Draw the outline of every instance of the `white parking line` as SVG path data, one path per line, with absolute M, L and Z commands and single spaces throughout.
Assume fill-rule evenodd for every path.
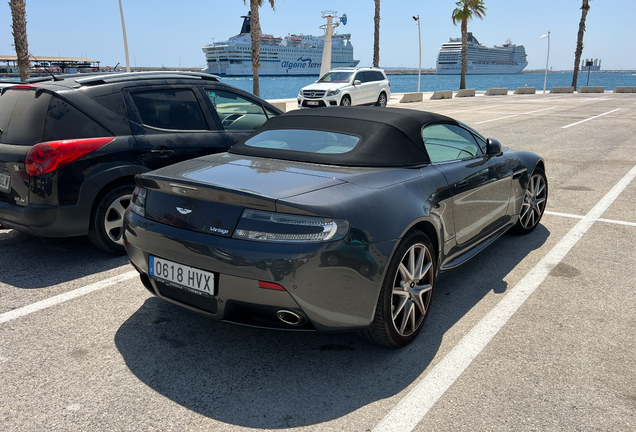
M 440 114 L 446 115 L 451 114 L 465 112 L 473 111 L 477 110 L 481 110 L 498 107 L 503 105 L 491 105 L 493 106 L 475 108 L 466 110 L 462 110 L 446 112 L 442 113 L 440 111 Z
M 7 312 L 0 314 L 0 324 L 7 322 L 12 320 L 47 308 L 107 287 L 130 279 L 138 275 L 138 272 L 133 270 L 120 275 L 116 276 L 64 293 L 23 307 Z
M 569 128 L 569 127 L 577 125 L 594 119 L 620 110 L 620 108 L 598 115 L 594 116 L 584 120 L 571 124 L 561 127 L 564 128 Z
M 551 97 L 546 97 L 548 96 L 538 99 L 524 99 L 523 102 L 542 102 L 555 100 L 560 99 L 564 99 L 564 97 L 563 96 Z
M 632 222 L 600 218 L 596 221 L 602 222 L 630 226 L 636 226 L 636 223 Z M 549 211 L 545 211 L 545 215 L 546 214 L 563 217 L 573 218 L 577 219 L 581 219 L 585 216 L 555 212 Z
M 610 99 L 609 95 L 604 97 L 596 98 L 592 98 L 584 99 L 580 101 L 579 102 L 581 103 L 593 101 L 600 101 Z
M 538 262 L 530 271 L 433 369 L 430 373 L 404 397 L 374 429 L 374 432 L 404 432 L 413 430 L 433 406 L 479 354 L 518 309 L 541 284 L 552 270 L 569 252 L 636 176 L 636 165 Z
M 498 118 L 493 119 L 479 122 L 475 123 L 476 124 L 480 124 L 499 120 L 504 119 L 515 117 L 523 115 L 533 114 L 534 113 L 552 109 L 557 108 L 555 107 L 550 107 L 542 109 L 528 112 L 516 114 Z

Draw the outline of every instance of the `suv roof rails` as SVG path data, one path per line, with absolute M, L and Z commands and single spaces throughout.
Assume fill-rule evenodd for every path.
M 79 84 L 85 86 L 97 85 L 101 84 L 110 83 L 130 81 L 142 79 L 176 79 L 191 78 L 219 82 L 219 76 L 204 73 L 192 72 L 151 71 L 149 72 L 114 73 L 104 73 L 91 76 L 84 78 L 85 77 L 76 78 L 75 81 Z

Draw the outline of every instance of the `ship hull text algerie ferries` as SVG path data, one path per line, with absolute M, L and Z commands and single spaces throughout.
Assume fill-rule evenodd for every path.
M 319 75 L 321 67 L 325 36 L 297 35 L 290 35 L 283 38 L 261 34 L 260 41 L 260 76 L 282 76 Z M 226 41 L 213 43 L 202 48 L 206 57 L 207 67 L 204 72 L 224 76 L 252 76 L 250 21 L 249 13 L 244 19 L 240 34 L 230 38 Z M 350 41 L 350 34 L 333 34 L 332 39 L 332 48 L 331 67 L 356 67 L 360 60 L 353 60 L 353 47 Z
M 528 65 L 524 46 L 512 44 L 510 40 L 501 46 L 487 47 L 479 43 L 475 37 L 469 31 L 468 35 L 467 52 L 467 74 L 518 74 Z M 442 44 L 438 53 L 436 65 L 436 73 L 442 75 L 457 75 L 461 73 L 461 38 L 455 39 L 451 38 L 449 42 Z

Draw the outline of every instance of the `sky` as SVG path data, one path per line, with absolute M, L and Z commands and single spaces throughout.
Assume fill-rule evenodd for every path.
M 241 0 L 122 0 L 131 66 L 205 67 L 205 58 L 201 47 L 214 41 L 223 41 L 239 33 L 242 19 L 249 9 Z M 100 61 L 102 66 L 126 65 L 118 0 L 26 0 L 28 44 L 30 52 L 35 56 L 87 57 Z M 525 46 L 529 64 L 526 69 L 546 69 L 547 40 L 539 37 L 550 31 L 550 68 L 557 70 L 572 70 L 580 15 L 581 0 L 485 0 L 487 11 L 483 20 L 475 19 L 468 23 L 468 28 L 483 45 L 502 45 L 508 39 Z M 420 15 L 422 50 L 422 68 L 434 68 L 437 53 L 441 44 L 461 35 L 460 27 L 452 24 L 451 14 L 455 6 L 455 0 L 381 0 L 380 67 L 407 68 L 418 66 L 418 28 L 412 16 Z M 361 60 L 359 66 L 371 66 L 373 56 L 374 0 L 278 0 L 274 11 L 265 0 L 260 14 L 262 33 L 285 37 L 288 33 L 322 35 L 322 11 L 337 11 L 338 15 L 347 14 L 347 26 L 340 25 L 335 31 L 339 33 L 351 33 L 355 59 Z M 634 0 L 593 0 L 587 17 L 582 58 L 601 58 L 603 70 L 636 70 L 636 52 L 630 27 Z M 0 2 L 0 55 L 15 55 L 8 1 Z

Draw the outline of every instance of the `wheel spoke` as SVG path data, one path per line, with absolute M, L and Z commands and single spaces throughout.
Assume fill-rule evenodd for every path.
M 431 262 L 424 263 L 425 256 L 425 252 L 423 250 L 421 254 L 421 259 L 419 260 L 419 264 L 417 273 L 415 279 L 418 281 L 422 280 L 426 274 L 427 274 L 432 266 Z
M 395 296 L 399 296 L 398 304 L 397 305 L 393 304 L 393 308 L 392 315 L 393 321 L 395 322 L 398 316 L 403 309 L 409 297 L 407 292 L 405 291 L 396 291 L 394 288 L 393 295 Z
M 522 207 L 522 210 L 520 217 L 520 220 L 523 221 L 526 216 L 531 209 L 531 206 L 529 205 L 530 204 L 524 203 Z M 524 207 L 525 209 L 525 211 L 523 211 Z
M 401 263 L 400 264 L 398 268 L 400 275 L 403 281 L 408 281 L 413 279 L 412 275 L 409 271 L 404 265 L 405 264 Z
M 116 218 L 118 219 L 110 220 L 106 220 L 105 225 L 106 231 L 110 233 L 113 229 L 120 228 L 122 228 L 123 224 L 123 219 L 121 218 Z
M 424 302 L 423 295 L 431 291 L 433 287 L 429 284 L 425 285 L 419 286 L 413 291 L 412 299 L 415 304 L 419 310 L 420 314 L 425 315 L 426 313 L 426 306 Z
M 414 306 L 412 301 L 408 300 L 406 303 L 405 309 L 402 318 L 402 322 L 399 330 L 400 334 L 405 335 L 407 326 L 412 321 L 412 328 L 416 327 L 415 326 Z
M 542 193 L 545 188 L 545 183 L 544 185 L 542 181 L 540 185 L 538 192 L 537 190 L 535 196 L 537 196 L 541 194 L 542 194 Z

